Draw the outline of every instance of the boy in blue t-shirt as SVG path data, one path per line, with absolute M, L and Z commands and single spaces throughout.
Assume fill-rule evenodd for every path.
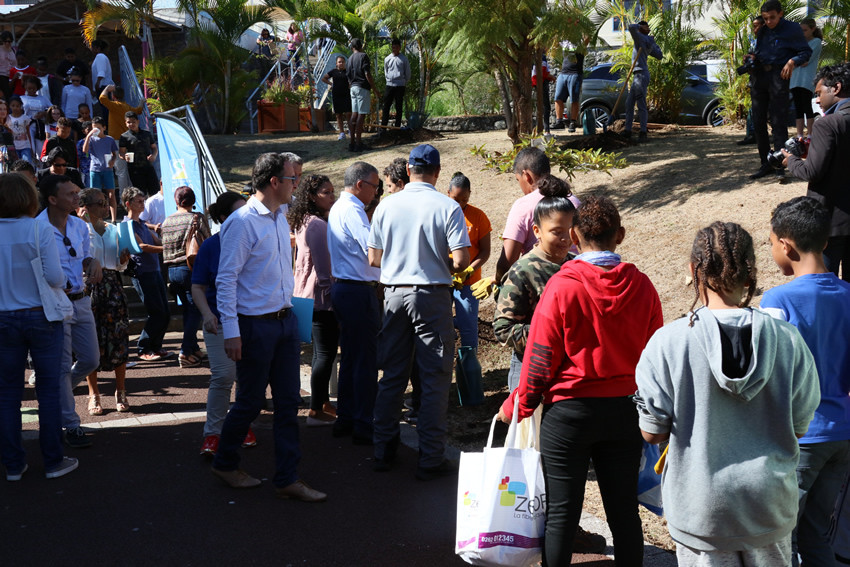
M 81 152 L 85 152 L 89 155 L 90 165 L 89 171 L 85 179 L 90 187 L 100 189 L 106 194 L 113 224 L 116 220 L 117 214 L 117 203 L 115 193 L 115 184 L 113 168 L 119 153 L 116 141 L 110 136 L 106 135 L 106 124 L 103 118 L 97 116 L 91 121 L 92 127 L 86 134 L 85 139 L 80 141 L 82 145 Z
M 785 276 L 794 275 L 793 281 L 766 291 L 760 306 L 796 326 L 814 356 L 820 382 L 821 400 L 807 433 L 800 440 L 800 458 L 797 471 L 800 498 L 797 528 L 794 533 L 794 566 L 799 552 L 804 565 L 826 565 L 835 563 L 828 537 L 831 516 L 844 480 L 850 470 L 850 333 L 850 284 L 839 279 L 825 267 L 822 253 L 830 233 L 830 214 L 824 206 L 810 197 L 797 197 L 777 206 L 772 214 L 770 239 L 773 258 Z

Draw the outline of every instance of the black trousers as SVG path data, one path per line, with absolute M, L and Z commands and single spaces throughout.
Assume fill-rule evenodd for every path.
M 789 81 L 780 77 L 781 66 L 773 66 L 770 71 L 761 70 L 753 74 L 751 92 L 753 121 L 761 165 L 767 165 L 767 156 L 771 149 L 767 130 L 768 114 L 771 122 L 774 151 L 780 149 L 788 138 L 789 90 Z
M 615 565 L 622 567 L 633 567 L 643 565 L 643 538 L 641 521 L 638 513 L 637 486 L 642 444 L 636 408 L 628 397 L 571 399 L 557 402 L 545 408 L 541 428 L 541 451 L 548 503 L 543 558 L 543 567 L 565 567 L 571 565 L 573 542 L 581 514 L 589 463 L 592 458 L 608 523 L 613 536 L 615 552 Z
M 832 272 L 837 276 L 839 275 L 839 267 L 841 267 L 842 272 L 841 276 L 844 281 L 850 282 L 850 236 L 846 235 L 840 236 L 833 236 L 828 239 L 828 243 L 823 252 L 826 268 Z
M 384 94 L 381 125 L 388 125 L 390 107 L 394 104 L 396 113 L 395 122 L 395 127 L 401 127 L 403 107 L 403 100 L 405 92 L 405 86 L 391 86 L 387 85 Z
M 317 310 L 313 312 L 312 331 L 313 349 L 311 375 L 311 409 L 318 412 L 322 410 L 325 403 L 329 401 L 329 384 L 333 366 L 336 357 L 339 341 L 339 325 L 333 311 L 327 310 Z
M 157 176 L 156 171 L 152 165 L 147 164 L 140 166 L 128 166 L 128 172 L 133 186 L 143 191 L 147 196 L 151 196 L 157 193 L 160 189 L 159 180 Z

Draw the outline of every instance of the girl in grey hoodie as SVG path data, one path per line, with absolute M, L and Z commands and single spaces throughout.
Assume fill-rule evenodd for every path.
M 699 300 L 705 306 L 655 332 L 642 355 L 636 371 L 639 424 L 645 439 L 652 444 L 670 440 L 662 481 L 662 494 L 669 532 L 676 543 L 679 566 L 786 566 L 791 564 L 791 533 L 796 523 L 798 501 L 795 471 L 799 456 L 797 439 L 805 433 L 819 402 L 819 387 L 813 357 L 796 328 L 748 306 L 756 285 L 755 258 L 751 236 L 737 224 L 716 222 L 698 232 L 692 249 L 690 263 L 696 295 L 692 309 Z

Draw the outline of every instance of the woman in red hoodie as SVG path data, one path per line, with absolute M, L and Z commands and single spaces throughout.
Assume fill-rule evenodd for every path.
M 574 535 L 580 519 L 589 463 L 592 459 L 614 545 L 616 565 L 639 566 L 643 560 L 643 539 L 637 499 L 637 481 L 642 445 L 637 412 L 630 397 L 636 391 L 635 367 L 648 340 L 663 323 L 660 299 L 651 281 L 632 264 L 622 262 L 614 251 L 626 235 L 615 204 L 607 197 L 591 196 L 579 207 L 570 233 L 581 254 L 567 263 L 548 282 L 532 320 L 523 361 L 520 384 L 499 411 L 502 421 L 510 422 L 515 396 L 519 396 L 519 420 L 531 415 L 540 402 L 545 406 L 540 437 L 548 505 L 543 558 L 543 567 L 570 566 Z

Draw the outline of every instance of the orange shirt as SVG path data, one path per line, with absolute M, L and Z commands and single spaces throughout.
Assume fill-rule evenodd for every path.
M 101 94 L 98 99 L 101 104 L 106 107 L 109 113 L 107 129 L 107 133 L 117 141 L 123 133 L 127 131 L 127 127 L 125 123 L 125 113 L 129 110 L 141 115 L 144 106 L 133 107 L 125 102 L 121 101 L 110 100 L 107 96 Z
M 468 204 L 463 210 L 471 245 L 469 250 L 471 262 L 478 257 L 480 250 L 479 245 L 479 241 L 490 234 L 492 230 L 491 224 L 485 213 L 480 209 Z M 481 279 L 481 269 L 479 266 L 465 282 L 465 285 L 471 285 Z

